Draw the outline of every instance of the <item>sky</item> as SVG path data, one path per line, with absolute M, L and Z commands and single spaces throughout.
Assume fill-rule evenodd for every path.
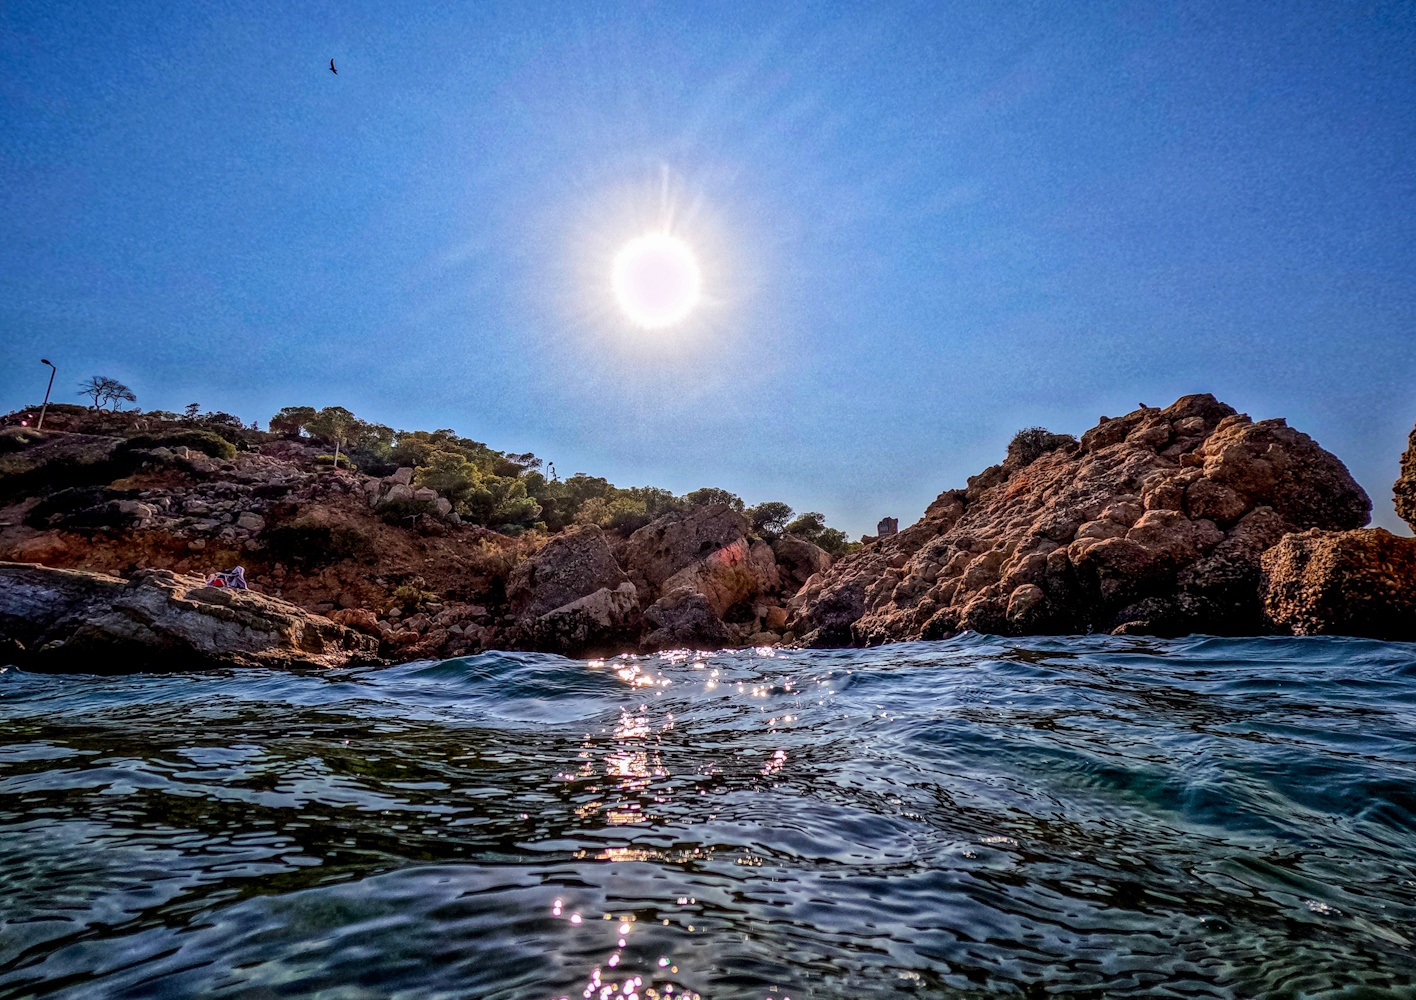
M 281 405 L 340 405 L 395 428 L 442 428 L 625 485 L 724 486 L 752 503 L 777 498 L 859 535 L 887 515 L 913 522 L 933 497 L 1000 459 L 1014 431 L 1033 424 L 1078 435 L 1106 416 L 1207 391 L 1257 419 L 1281 416 L 1343 459 L 1374 500 L 1374 523 L 1409 535 L 1392 511 L 1391 488 L 1416 406 L 1416 4 L 645 3 L 77 3 L 5 0 L 0 26 L 0 410 L 39 402 L 52 359 L 62 402 L 92 373 L 121 378 L 147 410 L 194 403 L 264 423 Z M 669 229 L 692 248 L 703 269 L 703 303 L 682 325 L 653 332 L 634 327 L 615 306 L 609 272 L 617 248 L 652 229 Z

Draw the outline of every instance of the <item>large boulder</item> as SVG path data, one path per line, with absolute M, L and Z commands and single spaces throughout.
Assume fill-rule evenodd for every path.
M 620 554 L 627 574 L 642 593 L 657 592 L 669 578 L 717 551 L 747 538 L 750 526 L 743 515 L 724 503 L 697 506 L 665 515 L 634 532 Z
M 522 629 L 517 644 L 573 656 L 605 655 L 636 648 L 642 625 L 636 587 L 626 580 L 613 589 L 603 588 L 549 612 L 527 623 Z
M 1401 458 L 1400 475 L 1393 488 L 1394 501 L 1397 514 L 1414 530 L 1416 530 L 1416 428 L 1413 428 L 1408 440 L 1408 447 Z
M 165 569 L 142 572 L 127 581 L 103 574 L 0 562 L 0 643 L 19 651 L 19 664 L 32 670 L 96 673 L 153 672 L 231 667 L 326 668 L 376 660 L 377 640 L 278 599 L 246 591 L 206 587 L 200 578 L 179 576 Z
M 1416 641 L 1416 539 L 1400 537 L 1379 528 L 1338 532 L 1311 530 L 1286 536 L 1262 556 L 1264 613 L 1276 630 L 1298 635 L 1336 634 L 1396 641 Z
M 680 590 L 665 596 L 647 609 L 644 615 L 648 631 L 642 642 L 642 648 L 646 651 L 687 648 L 700 649 L 718 649 L 730 644 L 731 637 L 727 627 L 704 595 Z
M 969 480 L 968 489 L 942 493 L 919 523 L 837 562 L 809 582 L 793 600 L 793 630 L 813 644 L 875 643 L 948 636 L 964 628 L 1006 634 L 1095 631 L 1252 633 L 1264 627 L 1258 583 L 1262 553 L 1286 533 L 1311 528 L 1344 531 L 1367 523 L 1371 502 L 1338 459 L 1281 420 L 1253 421 L 1209 395 L 1185 396 L 1166 409 L 1144 407 L 1123 417 L 1103 420 L 1078 441 L 1053 435 Z
M 521 619 L 534 619 L 602 589 L 614 590 L 630 580 L 616 561 L 601 529 L 592 524 L 569 529 L 554 537 L 537 552 L 514 569 L 507 583 L 507 600 L 512 614 Z
M 702 594 L 717 615 L 723 616 L 735 605 L 757 595 L 776 590 L 779 585 L 776 561 L 770 546 L 760 540 L 749 545 L 746 539 L 738 539 L 676 573 L 663 582 L 661 590 L 664 595 L 683 592 Z
M 781 586 L 787 595 L 793 595 L 812 577 L 829 569 L 832 561 L 830 554 L 815 544 L 794 534 L 784 533 L 770 544 L 777 564 Z

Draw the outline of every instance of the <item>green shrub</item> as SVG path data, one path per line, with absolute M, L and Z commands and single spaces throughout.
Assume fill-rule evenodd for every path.
M 1021 429 L 1011 440 L 1007 449 L 1007 463 L 1015 468 L 1025 467 L 1044 454 L 1075 443 L 1076 439 L 1070 434 L 1055 434 L 1040 426 Z
M 415 577 L 407 582 L 396 587 L 392 595 L 394 603 L 401 608 L 405 614 L 412 614 L 425 610 L 427 605 L 439 601 L 438 595 L 425 589 L 427 583 L 420 577 Z
M 351 463 L 347 454 L 340 454 L 337 459 L 333 454 L 322 454 L 315 457 L 316 464 L 326 466 L 337 466 L 339 468 L 354 470 L 356 467 Z
M 204 430 L 183 429 L 137 434 L 127 439 L 123 445 L 124 451 L 149 450 L 161 447 L 172 449 L 182 447 L 201 452 L 213 458 L 228 460 L 235 456 L 237 449 L 233 443 L 214 433 Z
M 735 494 L 723 489 L 711 487 L 704 487 L 685 494 L 684 501 L 691 506 L 719 504 L 725 504 L 740 512 L 745 509 L 744 501 Z
M 860 547 L 859 543 L 849 542 L 844 532 L 827 526 L 824 521 L 824 516 L 818 512 L 809 512 L 800 516 L 785 527 L 785 531 L 812 542 L 833 556 L 840 556 L 856 550 Z

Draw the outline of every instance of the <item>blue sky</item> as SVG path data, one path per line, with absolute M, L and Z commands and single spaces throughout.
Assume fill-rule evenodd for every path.
M 1283 416 L 1344 459 L 1375 500 L 1374 523 L 1403 531 L 1389 495 L 1416 405 L 1416 4 L 424 4 L 6 3 L 0 11 L 0 408 L 39 400 L 49 357 L 60 366 L 59 399 L 94 372 L 123 378 L 149 409 L 196 402 L 263 422 L 282 404 L 339 405 L 395 427 L 441 427 L 627 485 L 724 486 L 752 501 L 779 498 L 859 534 L 885 514 L 912 521 L 938 492 L 999 459 L 1012 432 L 1034 423 L 1077 434 L 1107 415 L 1207 390 L 1257 418 Z M 608 271 L 615 248 L 666 217 L 701 257 L 706 302 L 683 327 L 655 335 L 633 329 L 613 310 Z

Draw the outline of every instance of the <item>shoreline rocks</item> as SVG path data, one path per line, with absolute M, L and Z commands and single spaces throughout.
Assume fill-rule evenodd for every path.
M 945 637 L 966 629 L 997 634 L 1111 632 L 1171 635 L 1196 631 L 1242 635 L 1266 631 L 1259 588 L 1261 554 L 1287 533 L 1312 528 L 1347 530 L 1366 524 L 1371 502 L 1340 461 L 1280 419 L 1255 422 L 1207 394 L 1184 397 L 1166 409 L 1146 408 L 1098 424 L 1077 441 L 1061 435 L 1040 435 L 1030 448 L 1011 449 L 1008 460 L 970 479 L 966 489 L 943 492 L 919 522 L 842 560 L 806 585 L 793 601 L 793 628 L 809 645 L 864 644 Z
M 1264 613 L 1277 631 L 1297 635 L 1343 635 L 1376 638 L 1391 641 L 1416 641 L 1416 538 L 1403 538 L 1379 528 L 1330 533 L 1316 529 L 1287 535 L 1262 556 Z
M 860 551 L 835 559 L 800 535 L 755 536 L 745 516 L 729 504 L 703 504 L 667 513 L 626 536 L 588 524 L 516 538 L 460 522 L 447 499 L 421 485 L 407 465 L 383 477 L 321 466 L 318 448 L 277 440 L 219 461 L 184 448 L 132 449 L 119 438 L 58 432 L 26 436 L 4 459 L 8 487 L 22 486 L 0 525 L 0 556 L 28 564 L 0 569 L 0 652 L 37 669 L 182 669 L 213 665 L 329 666 L 353 662 L 444 658 L 493 649 L 532 649 L 586 657 L 677 648 L 783 644 L 845 646 L 948 637 L 966 629 L 1005 635 L 1106 631 L 1122 634 L 1345 634 L 1408 638 L 1416 582 L 1415 541 L 1366 529 L 1371 503 L 1340 461 L 1282 420 L 1254 421 L 1207 394 L 1102 420 L 1079 438 L 1034 428 L 1018 433 L 1002 462 L 941 493 L 914 525 L 863 539 Z M 1416 522 L 1416 435 L 1414 430 L 1394 492 L 1398 513 Z M 212 590 L 185 573 L 227 568 L 244 563 L 255 592 Z M 27 586 L 42 596 L 20 598 L 20 569 L 78 575 Z M 6 610 L 6 604 L 41 608 L 33 615 Z
M 281 600 L 246 591 L 207 587 L 201 579 L 161 570 L 144 571 L 127 581 L 103 574 L 0 562 L 0 640 L 24 668 L 46 672 L 123 673 L 261 666 L 287 669 L 340 667 L 376 661 L 377 640 Z

